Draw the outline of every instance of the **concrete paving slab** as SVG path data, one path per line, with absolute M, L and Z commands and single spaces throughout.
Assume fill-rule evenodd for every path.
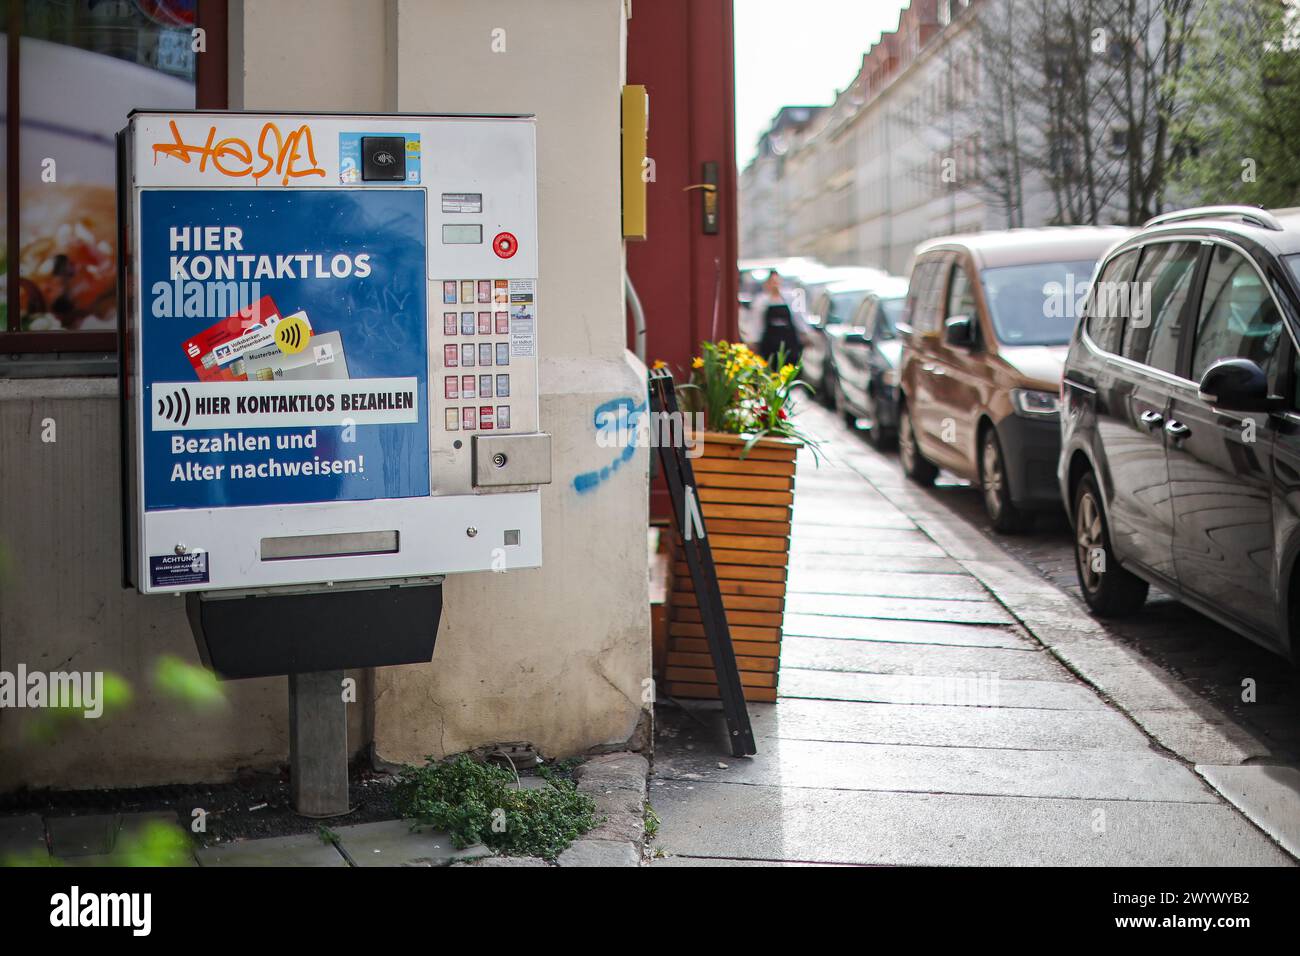
M 790 551 L 791 555 L 814 554 L 870 555 L 875 556 L 891 555 L 949 557 L 944 551 L 920 531 L 881 530 L 872 534 L 869 539 L 826 539 L 795 537 L 791 542 Z
M 750 709 L 751 721 L 756 737 L 924 745 L 942 747 L 1000 747 L 1030 750 L 1150 750 L 1149 740 L 1132 722 L 1111 710 L 1079 711 L 1043 710 L 1015 708 L 960 708 L 938 705 L 889 704 L 786 698 L 769 710 Z M 674 742 L 661 742 L 661 750 L 667 752 Z
M 848 573 L 870 573 L 880 571 L 903 573 L 937 573 L 963 575 L 964 571 L 956 561 L 945 557 L 864 554 L 860 555 L 842 555 L 811 553 L 800 553 L 790 555 L 789 566 L 790 574 L 824 570 Z
M 793 697 L 909 704 L 938 704 L 952 706 L 987 706 L 1057 710 L 1103 710 L 1105 705 L 1092 691 L 1082 685 L 1049 681 L 1016 681 L 975 674 L 968 679 L 903 675 L 880 675 L 782 668 L 778 691 L 781 697 Z
M 1197 766 L 1196 770 L 1221 794 L 1294 856 L 1300 857 L 1300 769 L 1287 766 L 1256 765 L 1245 766 Z
M 558 856 L 556 863 L 562 867 L 620 867 L 639 866 L 641 857 L 631 843 L 594 840 L 578 840 Z
M 665 781 L 651 790 L 651 798 L 662 823 L 654 845 L 668 853 L 693 856 L 879 865 L 980 866 L 1225 866 L 1290 865 L 1290 858 L 1234 810 L 1222 803 L 1172 803 L 896 793 Z
M 1070 682 L 1076 679 L 1045 651 L 1028 649 L 980 648 L 888 643 L 786 635 L 782 643 L 781 667 L 819 670 L 850 671 L 879 674 L 952 675 L 989 671 L 997 673 L 1001 680 L 1037 679 Z
M 353 865 L 360 867 L 419 866 L 445 866 L 462 859 L 472 859 L 491 855 L 491 850 L 481 844 L 461 849 L 455 848 L 448 833 L 425 827 L 412 827 L 410 820 L 390 820 L 332 828 L 342 850 Z
M 346 867 L 347 862 L 331 843 L 325 841 L 317 833 L 241 841 L 198 849 L 196 855 L 199 865 L 205 867 Z
M 878 570 L 867 573 L 855 570 L 792 569 L 787 578 L 787 590 L 791 593 L 863 595 L 949 599 L 988 600 L 989 594 L 974 578 L 958 574 L 908 573 Z
M 809 863 L 798 861 L 782 861 L 754 860 L 668 855 L 658 858 L 652 858 L 648 866 L 673 868 L 682 867 L 764 867 L 768 866 L 785 867 L 814 866 L 820 867 L 839 866 L 841 864 Z
M 832 594 L 792 594 L 787 597 L 786 610 L 793 613 L 959 623 L 996 624 L 1012 624 L 1015 619 L 993 600 L 980 601 L 953 599 L 902 598 Z
M 793 511 L 793 526 L 795 536 L 870 538 L 878 529 L 916 529 L 915 523 L 901 512 L 891 506 L 880 507 L 822 508 L 799 504 L 797 498 Z
M 36 814 L 23 814 L 25 815 L 0 817 L 0 860 L 13 856 L 19 856 L 25 859 L 38 858 L 42 853 L 49 854 L 46 842 L 44 819 Z
M 61 858 L 83 857 L 110 854 L 113 850 L 121 818 L 118 813 L 73 816 L 51 816 L 45 819 L 52 855 Z
M 1040 646 L 1015 627 L 850 617 L 792 613 L 788 609 L 782 622 L 785 636 L 793 635 L 928 645 L 1018 648 L 1034 648 Z
M 655 778 L 732 784 L 776 784 L 788 788 L 892 791 L 1105 800 L 1130 800 L 1217 803 L 1219 798 L 1190 770 L 1171 758 L 1151 751 L 1036 751 L 1005 749 L 890 745 L 778 739 L 769 739 L 753 758 L 720 762 L 714 755 L 689 750 L 658 754 L 656 760 Z

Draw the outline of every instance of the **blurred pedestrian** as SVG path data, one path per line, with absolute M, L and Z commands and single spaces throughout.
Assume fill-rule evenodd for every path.
M 752 314 L 761 319 L 761 331 L 757 350 L 758 354 L 770 361 L 784 345 L 785 361 L 798 365 L 801 352 L 801 346 L 795 327 L 790 303 L 782 289 L 781 276 L 773 269 L 765 281 L 763 289 L 752 305 Z

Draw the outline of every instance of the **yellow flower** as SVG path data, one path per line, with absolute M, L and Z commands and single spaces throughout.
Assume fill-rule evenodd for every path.
M 795 367 L 791 364 L 785 364 L 780 371 L 780 379 L 782 383 L 789 381 L 793 376 L 795 372 Z
M 699 369 L 704 366 L 704 362 L 703 358 L 698 356 L 692 359 L 692 369 Z
M 655 360 L 652 365 L 652 369 L 659 370 L 667 367 L 667 363 L 662 360 Z

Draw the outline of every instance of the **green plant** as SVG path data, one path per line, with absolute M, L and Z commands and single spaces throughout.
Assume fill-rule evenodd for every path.
M 645 834 L 647 839 L 652 839 L 657 835 L 662 821 L 648 801 L 645 806 L 644 817 Z
M 425 767 L 404 767 L 394 794 L 394 807 L 403 816 L 448 832 L 456 848 L 480 843 L 510 855 L 533 855 L 552 860 L 574 840 L 598 824 L 595 803 L 568 781 L 554 777 L 544 789 L 518 789 L 513 773 L 501 767 L 477 763 L 466 755 L 439 762 L 430 756 Z
M 188 835 L 178 826 L 160 821 L 155 821 L 147 824 L 137 832 L 120 836 L 112 855 L 112 865 L 128 867 L 171 867 L 184 866 L 193 862 L 191 844 Z
M 682 405 L 689 411 L 702 413 L 708 430 L 748 437 L 741 456 L 766 436 L 800 440 L 816 450 L 816 444 L 794 424 L 792 415 L 796 390 L 811 388 L 799 378 L 801 365 L 787 362 L 783 345 L 774 358 L 775 369 L 743 343 L 702 342 L 700 355 L 693 360 L 691 381 L 680 388 Z

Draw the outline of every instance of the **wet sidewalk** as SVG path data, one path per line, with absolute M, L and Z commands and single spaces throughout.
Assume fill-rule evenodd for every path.
M 702 865 L 744 862 L 952 865 L 1288 865 L 1293 858 L 1203 780 L 1191 764 L 1152 739 L 1142 727 L 1068 670 L 1034 633 L 1053 628 L 1082 640 L 1099 641 L 1090 619 L 1071 630 L 1080 611 L 1057 591 L 1021 576 L 996 545 L 925 508 L 881 458 L 815 408 L 808 419 L 826 439 L 820 468 L 805 451 L 798 466 L 779 701 L 749 706 L 760 753 L 753 758 L 731 758 L 709 705 L 659 706 L 657 751 L 649 798 L 662 823 L 654 847 L 665 856 L 653 865 Z M 1002 575 L 1011 591 L 997 596 L 985 585 Z

